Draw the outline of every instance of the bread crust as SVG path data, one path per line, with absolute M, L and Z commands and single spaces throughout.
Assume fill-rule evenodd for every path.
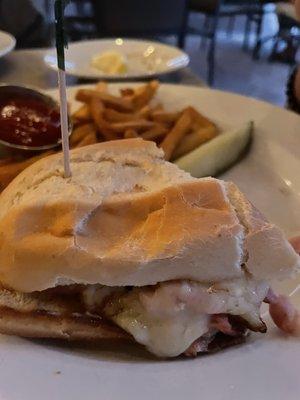
M 0 333 L 15 335 L 26 337 L 47 338 L 53 338 L 69 340 L 89 340 L 116 339 L 133 340 L 130 335 L 113 323 L 102 317 L 88 314 L 82 304 L 78 300 L 78 296 L 74 296 L 71 288 L 65 288 L 71 292 L 68 296 L 56 294 L 49 292 L 20 293 L 0 286 Z
M 64 316 L 52 315 L 47 313 L 35 312 L 26 313 L 17 311 L 6 307 L 0 307 L 0 333 L 5 334 L 33 338 L 45 338 L 62 339 L 72 341 L 78 341 L 83 340 L 88 341 L 111 340 L 118 340 L 131 341 L 134 339 L 123 330 L 117 326 L 100 319 L 91 318 L 84 316 Z
M 270 224 L 256 211 L 235 186 L 212 178 L 194 179 L 174 165 L 163 160 L 161 151 L 152 143 L 136 139 L 102 143 L 77 149 L 71 153 L 72 178 L 64 180 L 61 155 L 50 156 L 34 164 L 17 177 L 0 196 L 0 280 L 4 285 L 21 292 L 41 291 L 55 286 L 74 283 L 85 284 L 98 283 L 109 286 L 141 286 L 174 279 L 190 279 L 203 282 L 214 282 L 240 277 L 244 272 L 242 264 L 256 277 L 284 277 L 292 272 L 299 264 L 299 258 L 285 239 L 279 229 Z M 279 250 L 275 260 L 272 237 L 276 238 Z
M 282 232 L 278 227 L 271 223 L 269 223 L 262 213 L 257 209 L 233 183 L 227 183 L 226 186 L 229 199 L 234 208 L 239 219 L 245 230 L 244 245 L 244 259 L 246 270 L 258 279 L 270 281 L 284 279 L 292 277 L 300 268 L 300 258 Z

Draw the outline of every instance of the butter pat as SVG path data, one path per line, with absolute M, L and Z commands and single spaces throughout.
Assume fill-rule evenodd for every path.
M 113 51 L 107 51 L 101 53 L 97 55 L 92 58 L 91 65 L 95 68 L 101 71 L 101 72 L 113 75 L 118 74 L 122 74 L 126 72 L 127 70 L 127 66 L 125 57 L 121 54 L 117 52 Z

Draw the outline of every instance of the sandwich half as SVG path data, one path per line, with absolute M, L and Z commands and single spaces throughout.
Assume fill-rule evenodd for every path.
M 189 355 L 216 350 L 242 341 L 249 331 L 266 332 L 266 327 L 260 316 L 260 308 L 269 291 L 271 281 L 292 276 L 300 267 L 299 257 L 278 228 L 266 221 L 234 184 L 210 178 L 196 179 L 163 159 L 163 153 L 154 143 L 136 139 L 127 139 L 84 147 L 71 152 L 72 177 L 64 179 L 61 154 L 54 155 L 37 162 L 18 176 L 0 196 L 0 332 L 27 337 L 56 338 L 71 340 L 125 340 L 138 342 L 159 357 L 173 357 L 183 354 Z

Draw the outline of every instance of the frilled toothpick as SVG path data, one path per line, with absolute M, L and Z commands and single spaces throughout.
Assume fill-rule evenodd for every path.
M 70 161 L 69 140 L 68 117 L 68 109 L 66 89 L 65 62 L 65 58 L 64 49 L 67 45 L 64 29 L 64 12 L 66 1 L 64 0 L 55 0 L 55 16 L 56 38 L 57 61 L 58 69 L 58 79 L 60 102 L 60 114 L 61 128 L 62 146 L 63 152 L 64 170 L 64 174 L 65 178 L 71 177 Z

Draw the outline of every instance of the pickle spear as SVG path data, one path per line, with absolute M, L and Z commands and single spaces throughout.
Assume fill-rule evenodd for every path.
M 177 166 L 189 173 L 193 176 L 199 178 L 209 176 L 215 176 L 226 170 L 242 158 L 251 142 L 254 124 L 253 122 L 249 122 L 238 129 L 231 130 L 223 133 L 206 143 L 202 145 L 180 158 L 174 161 Z

